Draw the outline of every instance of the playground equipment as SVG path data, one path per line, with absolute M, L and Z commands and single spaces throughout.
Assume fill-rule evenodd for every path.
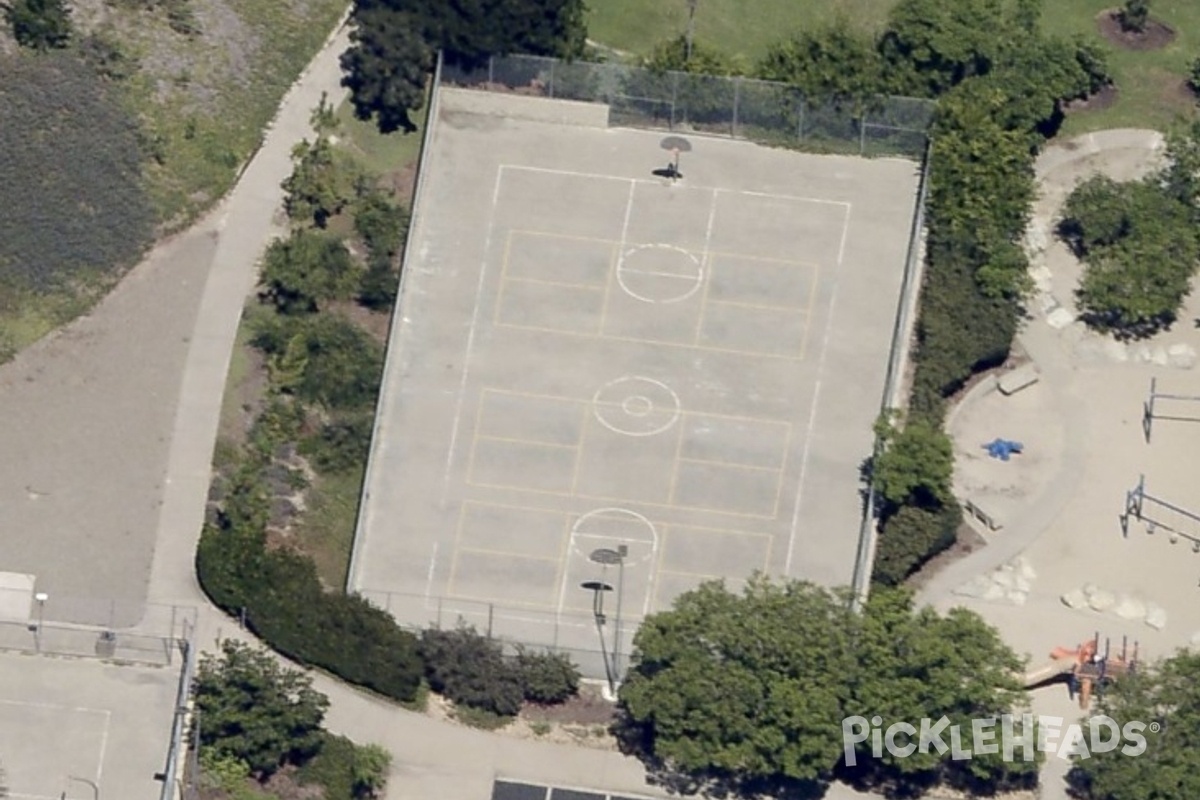
M 1150 444 L 1153 423 L 1154 419 L 1174 421 L 1200 422 L 1200 416 L 1195 413 L 1191 415 L 1175 413 L 1158 413 L 1156 407 L 1157 401 L 1162 400 L 1196 403 L 1200 401 L 1200 396 L 1194 395 L 1180 395 L 1157 392 L 1157 379 L 1152 377 L 1147 399 L 1143 405 L 1143 419 L 1142 424 L 1145 441 Z
M 1194 552 L 1200 553 L 1200 515 L 1170 503 L 1147 492 L 1145 476 L 1140 474 L 1138 484 L 1131 490 L 1127 491 L 1124 510 L 1120 517 L 1121 528 L 1124 536 L 1128 537 L 1129 520 L 1132 518 L 1146 523 L 1148 533 L 1152 534 L 1161 529 L 1169 532 L 1169 540 L 1174 544 L 1181 536 L 1192 542 Z
M 1066 677 L 1072 698 L 1077 697 L 1081 709 L 1087 709 L 1093 695 L 1101 693 L 1106 685 L 1125 675 L 1135 673 L 1138 661 L 1138 643 L 1134 642 L 1130 653 L 1127 637 L 1123 637 L 1120 655 L 1111 654 L 1110 641 L 1106 638 L 1102 656 L 1099 648 L 1100 638 L 1098 631 L 1092 640 L 1082 643 L 1074 649 L 1056 648 L 1051 652 L 1051 661 L 1023 675 L 1023 685 L 1028 689 L 1040 686 L 1062 677 Z
M 998 438 L 991 442 L 982 445 L 990 457 L 999 459 L 1007 462 L 1012 454 L 1019 454 L 1023 452 L 1023 445 L 1019 442 Z

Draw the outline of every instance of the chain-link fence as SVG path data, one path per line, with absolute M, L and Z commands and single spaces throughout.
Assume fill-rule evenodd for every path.
M 442 85 L 608 104 L 610 125 L 725 135 L 769 145 L 793 147 L 807 151 L 868 155 L 891 155 L 919 159 L 923 154 L 935 104 L 916 98 L 879 96 L 865 99 L 823 100 L 808 98 L 799 90 L 786 84 L 735 77 L 723 77 L 654 70 L 613 63 L 570 62 L 531 56 L 492 57 L 485 65 L 473 71 L 446 65 L 442 74 Z
M 628 665 L 633 635 L 641 622 L 641 615 L 620 608 L 615 592 L 607 592 L 600 613 L 561 612 L 476 600 L 375 590 L 362 590 L 357 593 L 376 606 L 389 612 L 401 627 L 417 632 L 428 627 L 453 628 L 461 624 L 469 625 L 502 645 L 507 653 L 515 654 L 518 647 L 568 655 L 585 678 L 601 680 L 611 677 L 619 680 Z
M 125 604 L 115 601 L 62 597 L 33 601 L 28 619 L 0 619 L 0 650 L 100 659 L 158 665 L 173 665 L 179 658 L 181 645 L 196 622 L 196 609 L 191 607 L 150 604 L 137 604 L 140 611 L 135 614 Z M 58 612 L 68 608 L 91 608 L 87 618 L 96 620 L 97 624 L 83 624 L 64 620 Z

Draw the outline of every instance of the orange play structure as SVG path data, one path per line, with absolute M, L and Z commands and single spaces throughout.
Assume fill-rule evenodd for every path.
M 1129 650 L 1127 638 L 1123 636 L 1122 647 L 1119 655 L 1111 654 L 1109 639 L 1105 640 L 1104 653 L 1100 654 L 1100 637 L 1098 631 L 1094 638 L 1081 644 L 1073 649 L 1058 647 L 1051 652 L 1051 661 L 1038 668 L 1031 670 L 1022 677 L 1025 688 L 1033 688 L 1063 677 L 1067 678 L 1072 695 L 1078 695 L 1080 708 L 1087 709 L 1094 692 L 1105 684 L 1135 671 L 1138 658 L 1138 643 L 1133 643 L 1132 654 Z

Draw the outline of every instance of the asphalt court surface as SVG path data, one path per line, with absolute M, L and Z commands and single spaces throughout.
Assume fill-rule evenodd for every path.
M 642 798 L 624 795 L 611 794 L 601 791 L 573 789 L 545 786 L 536 784 L 501 780 L 496 780 L 493 784 L 491 800 L 646 800 Z
M 161 785 L 153 776 L 163 769 L 169 740 L 178 678 L 178 669 L 113 665 L 87 659 L 69 659 L 0 653 L 0 759 L 6 772 L 9 795 L 14 800 L 58 800 L 65 798 L 92 798 L 94 784 L 100 796 L 144 800 L 160 797 Z
M 533 643 L 596 646 L 590 617 L 597 597 L 583 585 L 597 579 L 611 587 L 629 625 L 705 579 L 726 578 L 735 586 L 757 570 L 843 585 L 851 578 L 859 521 L 858 466 L 869 453 L 871 424 L 878 412 L 914 200 L 916 164 L 801 155 L 732 141 L 696 139 L 683 161 L 683 182 L 654 179 L 660 133 L 564 126 L 470 114 L 470 93 L 444 91 L 419 207 L 401 314 L 393 335 L 351 585 L 407 622 L 452 624 L 454 616 Z M 598 564 L 595 551 L 626 549 L 622 566 Z

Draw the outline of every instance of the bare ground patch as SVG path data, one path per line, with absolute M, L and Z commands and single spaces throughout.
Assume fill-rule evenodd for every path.
M 1174 29 L 1162 22 L 1152 19 L 1148 20 L 1143 31 L 1126 30 L 1121 23 L 1119 9 L 1109 9 L 1100 13 L 1096 19 L 1098 30 L 1105 39 L 1116 46 L 1130 50 L 1146 51 L 1162 49 L 1175 40 L 1177 35 Z

